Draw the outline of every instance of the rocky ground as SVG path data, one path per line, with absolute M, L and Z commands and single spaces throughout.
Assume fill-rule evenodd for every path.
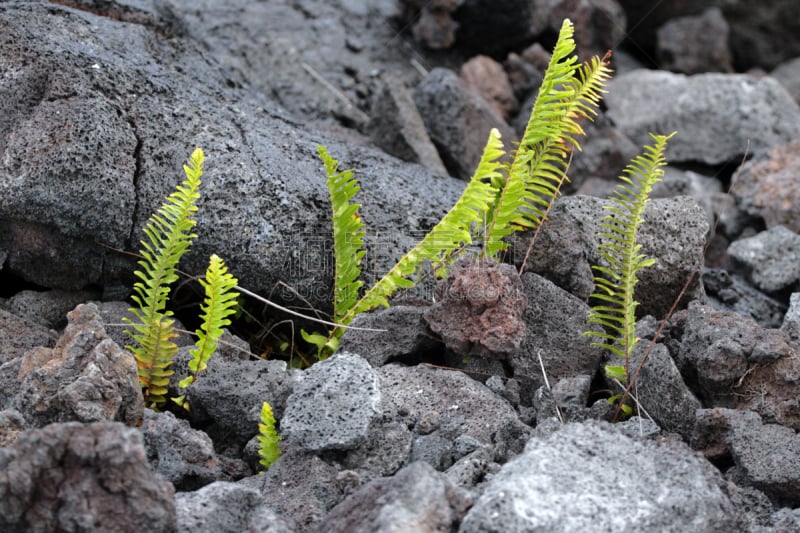
M 794 0 L 670 2 L 630 0 L 294 0 L 246 1 L 67 0 L 56 2 L 6 1 L 0 5 L 0 531 L 800 531 L 800 56 L 800 9 Z M 531 236 L 518 237 L 507 262 L 484 271 L 461 265 L 462 283 L 508 282 L 498 301 L 465 301 L 493 316 L 489 328 L 465 315 L 459 324 L 428 287 L 384 310 L 360 316 L 355 325 L 386 331 L 348 331 L 336 355 L 301 371 L 294 363 L 313 352 L 299 342 L 289 362 L 287 315 L 249 303 L 252 318 L 229 333 L 201 379 L 188 390 L 192 413 L 146 410 L 123 328 L 135 259 L 145 221 L 180 180 L 180 167 L 196 145 L 207 155 L 195 246 L 180 267 L 201 274 L 211 252 L 224 257 L 242 286 L 287 306 L 330 310 L 330 218 L 318 143 L 357 174 L 369 237 L 367 280 L 382 273 L 436 223 L 460 195 L 492 126 L 500 129 L 508 146 L 523 130 L 557 30 L 565 16 L 575 21 L 578 50 L 583 58 L 612 49 L 616 76 L 571 168 L 571 182 L 544 225 L 521 276 L 516 276 Z M 633 418 L 614 425 L 603 368 L 607 357 L 584 336 L 598 243 L 595 234 L 615 177 L 653 132 L 672 132 L 667 173 L 647 211 L 640 239 L 643 252 L 657 260 L 636 286 L 640 310 L 637 395 L 641 408 Z M 256 436 L 262 401 L 270 401 L 282 435 L 282 457 L 265 473 L 259 473 Z M 185 375 L 191 338 L 185 335 L 175 366 L 177 379 Z M 198 300 L 188 283 L 172 300 L 178 311 Z

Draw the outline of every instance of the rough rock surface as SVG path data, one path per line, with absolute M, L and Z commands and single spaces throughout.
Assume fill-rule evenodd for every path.
M 354 327 L 386 331 L 370 331 L 354 329 L 347 329 L 340 340 L 340 350 L 359 354 L 373 366 L 379 367 L 389 362 L 400 361 L 411 363 L 419 361 L 420 357 L 441 349 L 441 344 L 430 330 L 423 316 L 428 307 L 424 306 L 394 305 L 387 309 L 381 309 L 359 315 L 350 325 Z
M 435 68 L 417 86 L 414 96 L 414 101 L 422 116 L 431 139 L 438 149 L 444 163 L 453 175 L 465 180 L 471 177 L 480 159 L 491 129 L 496 128 L 500 131 L 505 144 L 509 146 L 515 138 L 514 132 L 494 110 L 491 105 L 473 91 L 452 71 L 442 68 Z
M 800 232 L 800 193 L 795 185 L 798 173 L 800 173 L 800 142 L 795 141 L 778 147 L 763 157 L 754 159 L 744 164 L 732 192 L 738 203 L 748 214 L 762 218 L 769 228 L 782 225 L 795 232 Z
M 724 74 L 700 74 L 689 76 L 659 71 L 639 70 L 616 77 L 609 85 L 609 91 L 605 99 L 609 115 L 621 132 L 641 146 L 650 141 L 648 132 L 666 134 L 679 130 L 678 135 L 669 141 L 666 158 L 672 162 L 700 162 L 711 165 L 740 160 L 748 146 L 751 154 L 760 154 L 770 149 L 800 138 L 800 107 L 778 82 L 768 77 L 757 79 L 746 75 Z
M 535 274 L 525 273 L 522 277 L 523 286 L 528 299 L 528 306 L 523 316 L 527 326 L 520 351 L 509 358 L 509 364 L 514 373 L 514 377 L 524 383 L 528 394 L 545 383 L 541 370 L 543 365 L 551 384 L 562 378 L 585 374 L 593 375 L 599 367 L 601 354 L 598 349 L 591 346 L 591 338 L 582 334 L 591 329 L 587 321 L 589 308 L 587 304 L 545 279 Z M 530 403 L 529 397 L 522 400 L 526 405 Z
M 4 531 L 65 531 L 170 532 L 174 530 L 176 518 L 172 484 L 152 473 L 147 462 L 141 433 L 118 423 L 105 422 L 88 424 L 72 423 L 52 424 L 45 428 L 26 431 L 11 447 L 0 449 L 0 528 Z
M 464 494 L 459 494 L 448 478 L 436 471 L 428 464 L 415 461 L 390 478 L 377 479 L 363 486 L 331 510 L 324 523 L 315 530 L 320 532 L 341 531 L 360 533 L 379 531 L 400 531 L 431 532 L 451 530 L 457 522 L 461 510 L 469 504 Z
M 769 423 L 779 423 L 797 430 L 800 426 L 800 400 L 796 394 L 800 383 L 800 361 L 796 351 L 779 330 L 761 328 L 753 321 L 734 312 L 720 312 L 695 302 L 689 306 L 682 329 L 680 348 L 671 352 L 687 384 L 706 406 L 755 410 Z
M 502 358 L 519 350 L 525 328 L 523 314 L 527 306 L 527 299 L 522 289 L 522 283 L 514 266 L 491 261 L 465 259 L 457 262 L 446 279 L 437 287 L 437 300 L 424 316 L 433 331 L 442 337 L 447 347 L 459 354 Z
M 751 411 L 741 411 L 719 408 L 698 411 L 698 424 L 693 437 L 693 446 L 703 450 L 708 455 L 718 457 L 729 454 L 735 466 L 726 475 L 742 486 L 752 486 L 785 504 L 796 506 L 800 500 L 800 438 L 794 430 L 780 425 L 763 423 L 759 415 Z
M 39 427 L 55 422 L 78 421 L 87 422 L 120 421 L 130 425 L 138 425 L 143 417 L 144 402 L 137 372 L 137 365 L 133 355 L 108 338 L 95 306 L 91 304 L 81 304 L 68 315 L 69 323 L 65 332 L 53 348 L 36 348 L 26 353 L 19 370 L 20 390 L 12 401 L 12 406 L 19 411 L 32 426 Z
M 371 425 L 381 414 L 381 390 L 377 375 L 368 362 L 358 355 L 341 352 L 303 372 L 288 400 L 281 423 L 281 431 L 289 447 L 304 451 L 349 450 L 357 447 L 365 441 Z
M 688 74 L 694 74 L 706 72 L 732 72 L 732 60 L 729 39 L 730 29 L 719 8 L 709 8 L 700 15 L 672 19 L 658 30 L 657 55 L 661 69 Z
M 294 533 L 295 529 L 263 503 L 260 491 L 231 482 L 216 482 L 190 493 L 177 493 L 175 500 L 177 519 L 177 532 L 182 533 L 194 533 L 200 531 L 229 532 L 249 531 L 267 533 Z
M 24 355 L 26 351 L 38 346 L 51 347 L 55 344 L 57 337 L 55 333 L 29 319 L 25 319 L 0 308 L 0 365 L 11 361 Z M 7 394 L 9 390 L 3 390 Z
M 800 279 L 800 235 L 782 226 L 773 227 L 752 237 L 738 240 L 730 245 L 728 252 L 731 257 L 746 267 L 754 284 L 763 291 L 771 293 L 790 287 Z
M 800 105 L 800 57 L 796 57 L 779 65 L 769 74 L 779 81 L 789 92 Z
M 729 487 L 718 471 L 681 443 L 659 443 L 631 438 L 606 423 L 568 424 L 546 438 L 532 438 L 522 454 L 505 465 L 492 479 L 462 522 L 459 532 L 499 531 L 518 532 L 542 529 L 550 531 L 627 530 L 712 531 L 735 530 L 741 525 L 740 515 L 728 495 Z M 636 495 L 634 505 L 620 494 Z
M 253 42 L 222 43 L 219 33 L 226 16 L 263 35 L 256 42 L 264 43 L 263 23 L 285 24 L 278 34 L 291 30 L 289 20 L 307 25 L 301 8 L 241 2 L 242 9 L 254 11 L 251 20 L 228 4 L 223 10 L 214 4 L 179 7 L 192 36 L 165 35 L 146 26 L 52 4 L 32 2 L 2 4 L 0 24 L 7 29 L 0 42 L 6 62 L 20 66 L 3 100 L 3 153 L 0 186 L 4 200 L 0 210 L 0 248 L 8 253 L 3 270 L 48 287 L 72 289 L 129 277 L 132 261 L 119 261 L 118 253 L 97 246 L 96 241 L 127 249 L 136 249 L 145 221 L 181 179 L 181 166 L 195 145 L 207 152 L 197 240 L 182 266 L 188 272 L 203 272 L 209 255 L 215 252 L 235 267 L 239 282 L 260 294 L 268 294 L 280 278 L 321 309 L 328 306 L 332 272 L 328 261 L 330 221 L 320 203 L 325 196 L 324 175 L 316 155 L 316 144 L 325 144 L 345 168 L 354 166 L 362 184 L 363 215 L 373 229 L 389 235 L 378 268 L 397 259 L 389 251 L 403 252 L 414 240 L 407 235 L 437 220 L 454 202 L 464 185 L 416 166 L 404 166 L 372 149 L 334 139 L 332 134 L 309 132 L 267 96 L 241 87 L 252 87 L 242 72 L 266 72 L 260 82 L 294 84 L 300 74 L 291 77 L 261 56 L 290 64 L 308 78 L 301 61 L 277 49 L 291 46 L 291 39 L 273 39 L 269 52 L 255 51 Z M 289 86 L 274 87 L 283 104 L 291 106 Z M 322 15 L 314 35 L 333 37 Z M 308 83 L 308 92 L 338 98 Z M 224 68 L 212 61 L 214 56 L 227 60 L 238 57 Z M 289 18 L 282 19 L 263 10 L 270 7 Z M 276 292 L 274 298 L 292 300 L 292 295 Z M 239 64 L 245 49 L 251 65 Z M 317 59 L 309 66 L 321 70 Z

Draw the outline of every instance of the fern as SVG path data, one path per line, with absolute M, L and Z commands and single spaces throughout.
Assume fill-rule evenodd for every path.
M 365 254 L 363 247 L 363 240 L 365 236 L 364 226 L 358 213 L 360 204 L 350 203 L 360 188 L 351 171 L 338 172 L 339 162 L 333 159 L 322 145 L 317 149 L 325 168 L 327 177 L 326 184 L 329 192 L 332 210 L 333 246 L 335 267 L 334 278 L 334 307 L 333 322 L 341 322 L 358 301 L 360 290 L 364 282 L 360 281 L 361 262 Z M 306 341 L 316 345 L 320 354 L 333 353 L 338 347 L 338 337 L 330 337 L 317 333 L 309 334 L 301 329 L 301 335 Z
M 581 66 L 574 54 L 573 23 L 565 19 L 520 144 L 508 172 L 508 177 L 497 184 L 501 190 L 491 214 L 485 238 L 485 255 L 494 259 L 510 245 L 504 239 L 520 229 L 535 228 L 544 220 L 546 211 L 558 195 L 562 184 L 567 178 L 566 172 L 571 151 L 581 147 L 574 137 L 585 134 L 577 120 L 595 117 L 605 84 L 610 78 L 611 72 L 607 61 L 596 57 Z
M 602 241 L 597 250 L 608 266 L 592 266 L 597 274 L 594 278 L 595 291 L 592 297 L 598 304 L 591 307 L 588 322 L 601 326 L 602 331 L 590 331 L 585 334 L 602 339 L 592 345 L 608 350 L 625 361 L 625 366 L 606 365 L 607 375 L 624 383 L 629 377 L 628 362 L 639 339 L 635 337 L 637 303 L 634 295 L 638 272 L 654 264 L 655 260 L 641 253 L 641 245 L 637 243 L 637 233 L 643 221 L 644 213 L 653 185 L 660 181 L 666 161 L 664 154 L 667 142 L 675 133 L 668 136 L 650 134 L 654 141 L 652 145 L 645 146 L 644 152 L 635 158 L 626 168 L 619 184 L 611 197 L 612 204 L 604 206 L 608 211 L 602 222 L 598 237 Z
M 444 265 L 454 252 L 472 243 L 473 226 L 483 223 L 485 214 L 493 203 L 497 191 L 491 183 L 498 178 L 503 165 L 499 160 L 504 154 L 500 133 L 496 129 L 492 129 L 477 169 L 457 202 L 432 230 L 413 248 L 406 254 L 345 313 L 341 315 L 338 322 L 343 325 L 347 325 L 359 314 L 381 306 L 389 307 L 389 298 L 399 289 L 414 287 L 414 282 L 409 279 L 421 266 L 427 260 L 435 265 Z M 328 338 L 338 339 L 343 332 L 341 328 L 334 328 Z
M 280 438 L 275 429 L 275 422 L 272 409 L 269 403 L 265 401 L 262 405 L 259 427 L 259 434 L 257 438 L 259 443 L 259 451 L 260 459 L 259 463 L 263 466 L 266 471 L 280 456 L 280 451 L 278 444 Z
M 157 405 L 165 402 L 166 382 L 173 371 L 168 369 L 178 348 L 171 339 L 175 336 L 172 329 L 171 311 L 166 309 L 170 285 L 178 279 L 176 267 L 196 236 L 192 231 L 197 222 L 192 217 L 196 213 L 204 156 L 202 150 L 197 147 L 191 155 L 188 165 L 183 166 L 187 178 L 167 199 L 157 212 L 152 215 L 144 229 L 146 240 L 141 241 L 142 248 L 140 252 L 143 259 L 138 262 L 141 268 L 133 273 L 139 280 L 134 285 L 133 301 L 138 306 L 130 309 L 136 320 L 125 319 L 133 327 L 125 332 L 135 340 L 137 346 L 126 346 L 136 357 L 139 373 L 139 380 L 150 403 Z
M 218 346 L 218 340 L 223 332 L 223 327 L 232 324 L 228 317 L 234 313 L 239 293 L 233 290 L 239 281 L 229 273 L 222 259 L 215 255 L 211 255 L 204 280 L 198 279 L 205 291 L 205 298 L 201 308 L 201 327 L 195 331 L 198 338 L 195 348 L 189 351 L 192 358 L 188 364 L 190 375 L 179 382 L 179 388 L 185 389 L 195 382 L 199 373 L 206 370 L 208 361 Z M 184 395 L 172 399 L 179 405 L 188 410 L 189 406 Z

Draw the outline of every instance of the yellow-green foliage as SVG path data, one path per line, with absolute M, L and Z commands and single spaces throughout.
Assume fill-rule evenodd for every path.
M 363 240 L 365 235 L 364 226 L 358 213 L 360 204 L 350 202 L 360 188 L 351 171 L 338 172 L 339 163 L 330 156 L 324 147 L 320 146 L 317 150 L 324 165 L 327 177 L 326 185 L 329 192 L 332 210 L 334 260 L 335 264 L 334 281 L 334 308 L 333 321 L 341 324 L 359 299 L 359 291 L 363 284 L 360 280 L 361 264 L 364 255 Z M 337 349 L 339 336 L 328 336 L 317 333 L 310 334 L 301 330 L 301 334 L 305 340 L 317 346 L 319 353 L 323 356 L 333 352 Z
M 188 364 L 190 375 L 179 382 L 179 388 L 184 389 L 196 381 L 198 374 L 206 370 L 208 361 L 217 348 L 219 338 L 223 332 L 222 328 L 232 323 L 228 317 L 234 313 L 239 294 L 234 289 L 239 281 L 229 273 L 222 259 L 215 255 L 211 255 L 204 280 L 198 279 L 205 291 L 205 297 L 201 309 L 201 326 L 195 332 L 198 338 L 195 347 L 189 352 L 192 357 Z M 188 410 L 189 406 L 184 395 L 173 399 L 178 404 Z
M 644 152 L 635 158 L 626 168 L 619 184 L 611 197 L 612 203 L 604 207 L 608 210 L 598 233 L 600 254 L 608 266 L 593 266 L 597 274 L 594 278 L 595 291 L 592 297 L 596 304 L 592 306 L 588 321 L 605 329 L 598 331 L 591 331 L 586 334 L 602 339 L 592 345 L 606 349 L 625 360 L 625 366 L 606 366 L 607 375 L 626 383 L 629 376 L 627 364 L 638 340 L 635 336 L 637 302 L 634 297 L 638 271 L 655 264 L 655 260 L 641 253 L 641 245 L 637 243 L 637 233 L 643 221 L 644 212 L 653 186 L 660 181 L 666 161 L 664 155 L 668 141 L 675 133 L 668 136 L 650 134 L 655 143 L 644 147 Z
M 388 300 L 398 289 L 414 287 L 414 283 L 408 278 L 418 271 L 425 260 L 435 265 L 443 265 L 454 252 L 471 243 L 474 226 L 484 221 L 484 215 L 494 200 L 495 190 L 490 183 L 497 178 L 502 164 L 498 161 L 504 154 L 499 132 L 492 130 L 477 169 L 458 201 L 432 230 L 358 300 L 345 309 L 340 307 L 336 322 L 346 326 L 359 314 L 381 306 L 389 306 Z M 313 336 L 305 335 L 306 339 L 318 346 L 321 356 L 326 356 L 336 348 L 343 332 L 342 328 L 334 328 L 327 337 L 317 334 Z M 334 217 L 334 236 L 342 223 Z M 357 267 L 355 260 L 350 260 L 348 268 Z M 336 263 L 348 261 L 346 257 L 342 258 L 337 257 Z M 330 176 L 330 167 L 326 164 Z
M 261 416 L 261 421 L 259 424 L 259 433 L 258 437 L 260 459 L 259 463 L 263 466 L 266 471 L 280 456 L 280 451 L 278 444 L 280 438 L 275 429 L 275 422 L 273 413 L 270 404 L 266 401 L 262 403 Z
M 146 239 L 142 241 L 140 253 L 143 259 L 138 262 L 141 268 L 133 273 L 140 280 L 135 283 L 132 298 L 137 306 L 130 309 L 137 320 L 125 320 L 133 327 L 126 331 L 135 341 L 137 345 L 127 347 L 135 356 L 139 372 L 139 381 L 145 392 L 146 404 L 156 406 L 164 403 L 169 376 L 173 373 L 169 368 L 178 347 L 171 340 L 176 336 L 173 329 L 172 312 L 166 308 L 170 287 L 178 278 L 176 267 L 196 236 L 192 231 L 196 223 L 193 217 L 197 210 L 196 201 L 200 196 L 199 191 L 204 155 L 201 149 L 196 148 L 184 168 L 186 179 L 166 200 L 164 204 L 152 215 L 144 229 Z
M 485 237 L 485 255 L 495 258 L 510 245 L 504 238 L 521 229 L 535 228 L 542 223 L 548 207 L 557 198 L 563 181 L 567 179 L 566 173 L 572 150 L 581 148 L 575 137 L 584 134 L 578 119 L 595 117 L 605 84 L 610 78 L 611 72 L 607 62 L 596 57 L 581 66 L 574 54 L 573 26 L 568 19 L 563 22 L 561 30 L 523 136 L 510 167 L 505 169 L 507 177 L 495 182 L 495 186 L 499 189 L 496 202 L 489 214 L 488 228 Z
M 389 299 L 397 290 L 415 286 L 411 278 L 425 262 L 430 262 L 438 274 L 442 274 L 460 251 L 479 238 L 483 241 L 485 256 L 496 258 L 509 246 L 506 237 L 519 230 L 539 227 L 548 208 L 555 200 L 564 181 L 572 150 L 581 148 L 574 137 L 584 133 L 577 120 L 595 116 L 603 88 L 610 76 L 607 62 L 596 57 L 581 66 L 574 55 L 573 25 L 565 19 L 524 135 L 511 163 L 501 162 L 505 152 L 498 130 L 492 130 L 477 168 L 457 203 L 431 231 L 386 274 L 356 301 L 355 296 L 360 288 L 360 262 L 363 255 L 363 227 L 357 214 L 358 204 L 349 203 L 359 188 L 350 173 L 339 173 L 337 163 L 321 148 L 320 153 L 326 169 L 333 210 L 334 246 L 336 268 L 335 281 L 334 321 L 346 327 L 358 314 L 389 304 Z M 326 335 L 302 333 L 304 338 L 318 347 L 320 356 L 324 357 L 336 350 L 343 330 L 337 326 Z

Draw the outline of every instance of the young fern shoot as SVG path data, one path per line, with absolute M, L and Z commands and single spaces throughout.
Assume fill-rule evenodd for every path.
M 179 382 L 179 387 L 184 390 L 197 380 L 198 374 L 206 370 L 208 361 L 217 348 L 219 339 L 223 332 L 223 327 L 231 324 L 229 316 L 235 313 L 239 293 L 234 290 L 239 281 L 229 273 L 222 259 L 215 255 L 211 255 L 205 277 L 198 280 L 205 291 L 204 302 L 201 306 L 201 327 L 195 331 L 198 338 L 195 347 L 189 352 L 192 357 L 188 365 L 191 374 Z M 176 398 L 172 398 L 174 402 L 188 411 L 190 407 L 184 394 Z
M 139 381 L 145 393 L 145 400 L 148 405 L 159 406 L 166 401 L 166 388 L 173 371 L 168 369 L 178 348 L 172 340 L 176 335 L 173 327 L 172 312 L 166 308 L 170 287 L 178 278 L 176 267 L 196 236 L 192 231 L 197 222 L 193 218 L 197 210 L 204 157 L 203 150 L 196 148 L 184 168 L 186 179 L 166 200 L 156 213 L 152 215 L 144 229 L 146 240 L 141 241 L 140 255 L 144 258 L 138 262 L 141 269 L 133 273 L 140 280 L 135 283 L 132 299 L 137 306 L 130 309 L 136 320 L 123 319 L 132 326 L 126 333 L 132 337 L 136 345 L 126 347 L 134 354 L 138 367 Z
M 363 241 L 365 234 L 364 225 L 358 213 L 361 204 L 351 202 L 360 188 L 351 171 L 339 172 L 339 162 L 332 158 L 324 147 L 319 146 L 318 151 L 325 168 L 327 178 L 326 183 L 329 192 L 332 210 L 334 262 L 335 266 L 334 281 L 333 322 L 342 323 L 358 300 L 363 283 L 360 279 L 361 269 L 361 262 L 364 256 Z M 339 336 L 329 336 L 317 333 L 308 333 L 301 330 L 302 337 L 308 342 L 316 346 L 321 357 L 326 357 L 337 349 Z
M 260 416 L 259 431 L 257 439 L 259 443 L 259 454 L 260 458 L 259 463 L 266 470 L 280 457 L 280 450 L 278 444 L 280 438 L 275 429 L 275 421 L 272 409 L 267 401 L 263 402 Z
M 580 66 L 574 53 L 573 24 L 565 19 L 521 141 L 505 178 L 494 181 L 498 191 L 496 201 L 490 213 L 485 238 L 485 256 L 496 258 L 509 247 L 506 237 L 522 229 L 535 229 L 543 222 L 546 212 L 558 196 L 563 182 L 568 179 L 566 174 L 572 150 L 581 148 L 575 137 L 585 134 L 578 121 L 583 118 L 591 119 L 596 115 L 605 85 L 612 75 L 606 55 L 603 59 L 596 57 Z
M 641 246 L 637 241 L 638 231 L 643 221 L 645 208 L 650 199 L 652 188 L 663 176 L 663 168 L 667 163 L 664 155 L 668 141 L 675 133 L 668 136 L 650 134 L 655 143 L 644 147 L 644 152 L 638 156 L 626 167 L 618 185 L 611 197 L 612 204 L 604 206 L 608 211 L 602 222 L 598 237 L 601 242 L 597 250 L 608 266 L 598 265 L 592 267 L 597 274 L 594 278 L 595 288 L 592 298 L 597 303 L 591 307 L 588 322 L 600 326 L 597 331 L 590 331 L 585 334 L 600 338 L 592 345 L 608 350 L 623 360 L 625 365 L 606 365 L 607 377 L 626 383 L 630 375 L 628 363 L 638 340 L 635 336 L 637 302 L 634 295 L 638 272 L 654 264 L 655 260 L 641 253 Z M 616 395 L 608 401 L 617 401 L 621 395 Z M 624 405 L 623 409 L 628 415 L 631 409 Z

